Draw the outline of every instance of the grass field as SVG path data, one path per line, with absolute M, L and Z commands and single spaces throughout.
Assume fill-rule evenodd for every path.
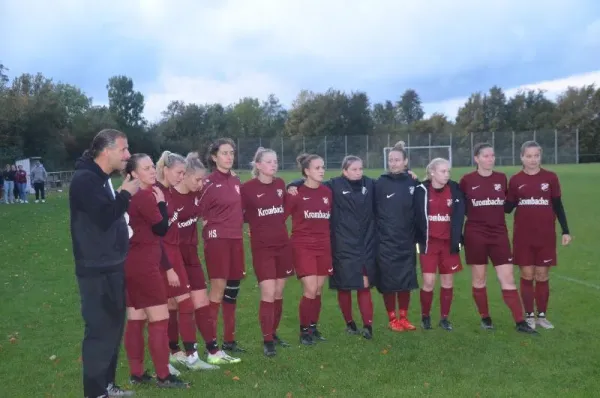
M 456 329 L 450 333 L 438 329 L 399 334 L 389 331 L 381 297 L 374 291 L 375 315 L 373 341 L 346 334 L 334 291 L 324 291 L 321 329 L 328 341 L 312 347 L 300 347 L 297 340 L 298 326 L 297 304 L 301 294 L 300 283 L 293 278 L 285 290 L 284 314 L 279 333 L 282 338 L 294 343 L 289 349 L 279 349 L 276 358 L 268 359 L 262 355 L 262 340 L 257 317 L 259 293 L 247 250 L 249 272 L 240 292 L 237 334 L 239 343 L 248 349 L 241 364 L 206 373 L 183 372 L 184 378 L 193 382 L 192 390 L 164 391 L 148 387 L 138 389 L 137 397 L 190 397 L 194 396 L 243 397 L 358 397 L 439 396 L 474 397 L 551 396 L 587 397 L 596 396 L 600 372 L 600 341 L 597 336 L 600 325 L 595 306 L 600 298 L 600 273 L 597 260 L 600 256 L 600 212 L 597 199 L 600 195 L 600 185 L 593 183 L 600 175 L 600 164 L 548 166 L 561 177 L 565 205 L 574 239 L 571 247 L 559 249 L 559 266 L 552 271 L 549 317 L 557 329 L 542 332 L 538 338 L 516 334 L 508 309 L 502 303 L 499 286 L 490 266 L 488 289 L 491 313 L 496 325 L 496 331 L 486 332 L 479 328 L 479 320 L 471 295 L 469 269 L 456 276 L 455 297 L 451 317 Z M 50 194 L 46 204 L 0 205 L 1 296 L 0 347 L 0 397 L 82 397 L 81 382 L 80 344 L 83 331 L 70 242 L 67 193 Z M 125 353 L 121 352 L 118 382 L 127 387 L 128 368 Z M 419 299 L 416 292 L 412 295 L 411 320 L 419 321 Z M 436 324 L 439 310 L 437 288 L 432 313 Z M 452 176 L 457 179 L 468 169 L 455 169 Z M 286 181 L 298 175 L 282 173 Z M 518 169 L 506 167 L 505 172 L 511 175 Z M 367 171 L 370 176 L 377 176 L 380 171 Z M 147 368 L 153 369 L 147 353 Z M 355 308 L 357 323 L 361 318 Z

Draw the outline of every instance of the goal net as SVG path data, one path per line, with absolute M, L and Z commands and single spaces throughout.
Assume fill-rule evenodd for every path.
M 430 161 L 439 157 L 449 160 L 451 166 L 452 164 L 452 153 L 451 146 L 407 146 L 405 149 L 408 159 L 408 165 L 411 169 L 418 168 L 425 168 Z M 388 156 L 393 147 L 385 147 L 383 150 L 384 171 L 388 171 Z

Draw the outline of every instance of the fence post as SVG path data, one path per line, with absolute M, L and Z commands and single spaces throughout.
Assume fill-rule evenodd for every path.
M 305 138 L 303 135 L 302 139 L 303 137 L 303 153 L 306 153 Z
M 282 169 L 285 169 L 284 156 L 284 148 L 283 137 L 280 137 L 281 151 L 281 157 Z
M 328 163 L 327 148 L 327 136 L 324 136 L 324 150 L 325 158 L 324 160 L 325 164 L 325 168 L 327 168 Z
M 407 143 L 408 151 L 407 149 L 408 162 L 409 168 L 410 166 L 410 156 L 411 152 L 410 147 L 411 146 L 410 141 L 410 133 L 408 133 L 407 139 Z
M 428 143 L 429 147 L 428 152 L 429 156 L 428 163 L 430 162 L 432 158 L 431 155 L 431 143 L 432 145 L 431 138 L 431 133 L 428 133 Z
M 242 151 L 241 153 L 240 141 L 239 136 L 236 140 L 237 148 L 237 166 L 239 170 L 241 167 L 241 161 L 240 163 L 241 155 Z
M 557 129 L 555 129 L 554 132 L 554 137 L 555 141 L 554 145 L 555 159 L 555 164 L 558 164 L 558 138 Z
M 474 151 L 473 144 L 473 133 L 471 132 L 469 133 L 470 137 L 470 152 L 471 156 L 470 157 L 470 164 L 471 168 L 473 165 L 474 159 L 474 154 L 473 149 Z
M 495 147 L 495 131 L 492 131 L 492 147 L 496 148 Z
M 536 138 L 536 134 L 537 136 L 536 131 L 537 130 L 534 130 L 533 135 L 533 141 L 537 141 Z
M 515 133 L 513 129 L 512 134 L 512 164 L 514 167 L 515 163 Z
M 347 141 L 347 135 L 344 135 L 345 141 L 345 156 L 348 156 Z
M 576 128 L 576 164 L 579 164 L 579 128 Z
M 454 133 L 450 132 L 449 143 L 450 147 L 450 151 L 451 153 L 453 152 L 453 148 L 452 144 L 453 140 L 453 134 Z
M 366 139 L 366 164 L 367 168 L 370 168 L 369 157 L 369 137 L 367 134 Z

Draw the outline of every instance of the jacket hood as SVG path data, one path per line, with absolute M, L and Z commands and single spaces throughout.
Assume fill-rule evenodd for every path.
M 87 170 L 92 172 L 96 174 L 104 179 L 108 179 L 109 177 L 94 161 L 89 155 L 85 154 L 76 160 L 75 165 L 75 170 Z
M 453 180 L 449 180 L 447 184 L 451 189 L 459 188 L 458 187 L 458 183 Z M 422 186 L 428 189 L 431 184 L 431 181 L 429 180 L 425 180 L 424 182 L 423 180 L 419 186 Z
M 391 180 L 397 180 L 401 179 L 412 178 L 407 172 L 402 172 L 404 173 L 395 174 L 389 173 L 385 173 L 380 176 L 380 178 L 383 178 Z

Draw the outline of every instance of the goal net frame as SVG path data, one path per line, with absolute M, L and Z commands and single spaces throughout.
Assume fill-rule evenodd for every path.
M 406 151 L 408 159 L 408 164 L 410 168 L 410 156 L 411 150 L 422 149 L 448 149 L 448 155 L 447 159 L 452 167 L 452 163 L 453 165 L 452 158 L 452 147 L 449 145 L 433 145 L 429 146 L 408 146 L 404 147 L 405 152 Z M 384 169 L 387 173 L 388 169 L 387 162 L 389 152 L 395 147 L 383 147 L 383 155 Z

